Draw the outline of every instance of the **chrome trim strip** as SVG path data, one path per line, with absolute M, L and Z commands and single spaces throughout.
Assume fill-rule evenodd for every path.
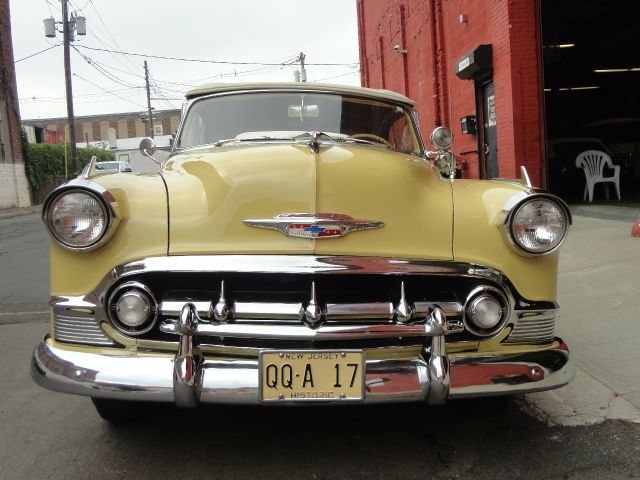
M 232 323 L 214 325 L 210 323 L 198 323 L 195 332 L 195 336 L 205 336 L 243 338 L 249 338 L 257 340 L 311 340 L 315 341 L 326 340 L 341 340 L 404 337 L 425 337 L 427 333 L 424 325 L 398 325 L 384 324 L 362 325 L 323 325 L 314 329 L 303 324 L 297 325 L 271 325 Z M 177 321 L 169 318 L 160 324 L 160 330 L 165 333 L 178 334 Z M 236 321 L 241 322 L 242 318 Z
M 313 274 L 373 274 L 396 275 L 456 275 L 470 277 L 487 278 L 501 284 L 503 280 L 502 273 L 489 267 L 458 262 L 379 257 L 291 255 L 177 255 L 175 256 L 149 257 L 117 266 L 108 273 L 97 288 L 95 292 L 102 292 L 121 279 L 141 273 L 157 272 L 178 273 L 203 272 Z
M 441 308 L 447 317 L 453 317 L 462 315 L 463 306 L 457 302 L 433 302 L 423 301 L 421 302 L 415 302 L 414 304 L 415 312 L 416 316 L 421 315 L 426 316 L 430 309 L 431 308 L 436 305 Z
M 301 321 L 304 311 L 302 302 L 294 303 L 248 302 L 236 302 L 233 303 L 232 318 L 237 319 L 271 319 Z
M 200 317 L 210 318 L 212 310 L 212 301 L 198 301 L 186 298 L 181 300 L 171 298 L 173 299 L 160 301 L 159 310 L 159 314 L 163 316 L 178 317 L 185 303 L 189 302 L 195 305 Z
M 392 302 L 371 302 L 369 303 L 332 303 L 326 304 L 326 314 L 325 312 L 326 323 L 337 322 L 348 320 L 361 320 L 382 319 L 386 321 L 392 321 L 394 317 L 394 310 Z
M 510 344 L 542 344 L 549 343 L 554 338 L 555 328 L 555 321 L 557 310 L 550 309 L 548 310 L 526 311 L 516 311 L 513 328 L 509 335 L 504 342 Z
M 32 378 L 44 388 L 67 393 L 115 399 L 171 402 L 175 400 L 173 382 L 174 356 L 156 353 L 143 355 L 121 349 L 107 355 L 88 350 L 70 350 L 56 345 L 45 337 L 36 347 L 32 360 L 31 370 Z M 556 339 L 555 346 L 545 350 L 488 355 L 476 354 L 449 354 L 450 372 L 450 390 L 448 398 L 460 398 L 478 396 L 522 393 L 557 388 L 570 382 L 575 377 L 575 360 L 562 340 Z M 365 403 L 381 403 L 426 400 L 431 385 L 427 361 L 420 356 L 408 358 L 403 348 L 383 348 L 366 350 L 367 356 L 375 359 L 366 361 L 366 388 Z M 245 358 L 206 356 L 201 366 L 202 371 L 200 401 L 205 403 L 258 404 L 258 360 Z
M 63 342 L 79 344 L 88 344 L 100 346 L 112 346 L 116 344 L 104 333 L 95 317 L 86 312 L 75 312 L 69 309 L 54 309 L 53 314 L 53 333 L 56 340 Z
M 241 302 L 235 301 L 231 313 L 236 322 L 251 319 L 266 321 L 271 320 L 294 321 L 300 321 L 302 317 L 303 303 L 253 302 Z M 361 303 L 328 303 L 325 307 L 325 318 L 327 323 L 349 320 L 369 320 L 380 319 L 389 322 L 394 319 L 394 308 L 392 302 L 365 302 Z M 185 303 L 193 303 L 196 307 L 198 314 L 201 318 L 211 318 L 212 301 L 201 301 L 188 298 L 180 299 L 173 298 L 169 300 L 163 300 L 160 304 L 160 315 L 168 317 L 177 317 Z M 440 307 L 448 317 L 460 316 L 462 312 L 462 305 L 456 302 L 432 302 L 423 301 L 414 303 L 416 321 L 422 321 L 431 308 L 436 305 Z

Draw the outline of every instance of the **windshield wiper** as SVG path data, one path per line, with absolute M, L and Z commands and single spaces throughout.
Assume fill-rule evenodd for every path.
M 347 143 L 355 143 L 371 145 L 379 145 L 386 146 L 386 145 L 380 142 L 351 137 L 352 136 L 346 136 L 348 137 L 343 137 L 335 138 L 332 140 L 336 142 Z
M 238 138 L 222 139 L 217 141 L 213 143 L 214 148 L 215 147 L 221 146 L 228 143 L 239 142 L 243 142 L 274 141 L 293 141 L 297 138 L 283 137 L 277 137 L 261 136 L 263 137 L 242 138 Z

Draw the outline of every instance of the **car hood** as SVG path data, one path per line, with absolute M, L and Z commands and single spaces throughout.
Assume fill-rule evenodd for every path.
M 451 185 L 437 174 L 428 162 L 418 157 L 367 146 L 324 145 L 315 153 L 308 145 L 280 144 L 238 145 L 190 151 L 173 156 L 166 164 L 162 174 L 167 184 L 169 208 L 169 254 L 232 254 L 251 253 L 386 256 L 451 260 L 453 217 Z M 348 215 L 355 219 L 383 222 L 383 228 L 353 232 L 341 238 L 308 239 L 288 237 L 278 231 L 252 227 L 242 222 L 246 219 L 269 219 L 284 213 L 326 213 Z

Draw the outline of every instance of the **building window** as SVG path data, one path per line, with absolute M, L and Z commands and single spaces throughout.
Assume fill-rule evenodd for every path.
M 163 135 L 163 129 L 161 124 L 159 125 L 154 125 L 154 135 Z

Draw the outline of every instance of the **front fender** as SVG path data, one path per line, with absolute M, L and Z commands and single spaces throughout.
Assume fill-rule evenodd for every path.
M 504 219 L 503 208 L 515 199 L 522 199 L 531 191 L 527 188 L 516 184 L 493 181 L 456 180 L 453 185 L 454 210 L 454 240 L 453 244 L 454 260 L 461 262 L 474 263 L 494 268 L 504 273 L 521 295 L 526 299 L 533 301 L 555 301 L 557 297 L 557 284 L 558 252 L 539 257 L 528 258 L 513 251 L 506 242 L 501 230 Z
M 55 240 L 50 240 L 51 264 L 51 295 L 78 295 L 94 289 L 107 272 L 117 265 L 151 256 L 166 255 L 168 250 L 167 192 L 163 180 L 159 174 L 112 174 L 95 177 L 89 180 L 74 180 L 60 187 L 76 186 L 92 189 L 104 189 L 112 195 L 117 203 L 116 213 L 119 218 L 119 223 L 110 240 L 98 249 L 88 252 L 76 252 L 63 249 Z

